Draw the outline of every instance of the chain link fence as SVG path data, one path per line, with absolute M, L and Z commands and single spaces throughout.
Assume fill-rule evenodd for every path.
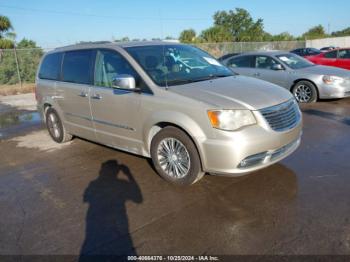
M 36 71 L 41 58 L 45 52 L 49 51 L 51 49 L 33 48 L 27 49 L 0 49 L 0 95 L 8 95 L 12 94 L 29 92 L 33 90 L 34 86 Z
M 34 89 L 34 84 L 36 71 L 41 58 L 45 52 L 52 50 L 52 49 L 33 48 L 29 49 L 0 49 L 0 95 L 5 95 L 29 92 Z M 196 44 L 196 46 L 206 51 L 217 58 L 228 53 L 240 53 L 249 51 L 264 50 L 284 50 L 288 51 L 300 47 L 305 47 L 305 41 L 287 41 L 283 42 L 253 42 L 207 43 Z
M 298 48 L 302 48 L 306 46 L 306 41 L 281 41 L 279 42 L 240 42 L 218 43 L 202 43 L 196 44 L 196 46 L 206 51 L 215 57 L 218 58 L 226 54 L 233 53 L 240 53 L 252 51 L 269 50 L 280 50 L 289 51 Z

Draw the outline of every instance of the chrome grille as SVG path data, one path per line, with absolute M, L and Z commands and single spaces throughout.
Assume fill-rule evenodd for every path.
M 279 105 L 266 108 L 260 110 L 261 113 L 264 117 L 268 123 L 269 125 L 273 130 L 281 132 L 292 128 L 296 126 L 300 119 L 300 114 L 297 103 L 293 99 Z

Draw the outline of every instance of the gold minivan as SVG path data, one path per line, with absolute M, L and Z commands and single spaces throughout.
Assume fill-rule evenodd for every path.
M 109 42 L 80 44 L 55 49 L 44 56 L 40 65 L 36 79 L 36 93 L 38 100 L 38 107 L 45 121 L 50 135 L 58 143 L 66 142 L 74 136 L 80 137 L 135 154 L 151 158 L 158 173 L 168 181 L 178 184 L 192 184 L 199 180 L 205 173 L 238 176 L 266 167 L 288 156 L 299 147 L 302 130 L 302 117 L 297 103 L 289 91 L 279 86 L 263 81 L 235 74 L 207 53 L 195 47 L 181 44 L 154 41 L 146 42 L 113 43 Z

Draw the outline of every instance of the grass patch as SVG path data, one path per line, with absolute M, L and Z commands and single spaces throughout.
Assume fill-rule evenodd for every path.
M 11 95 L 22 94 L 29 93 L 33 93 L 35 89 L 35 84 L 33 83 L 24 83 L 23 85 L 22 83 L 22 88 L 19 84 L 17 85 L 0 85 L 0 95 L 4 96 Z

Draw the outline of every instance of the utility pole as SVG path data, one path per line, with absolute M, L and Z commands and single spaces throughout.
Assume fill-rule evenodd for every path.
M 330 35 L 330 23 L 328 23 L 328 35 Z
M 14 54 L 16 62 L 16 65 L 18 77 L 20 85 L 21 90 L 22 88 L 22 83 L 20 73 L 19 65 L 16 49 L 16 43 L 14 40 Z

